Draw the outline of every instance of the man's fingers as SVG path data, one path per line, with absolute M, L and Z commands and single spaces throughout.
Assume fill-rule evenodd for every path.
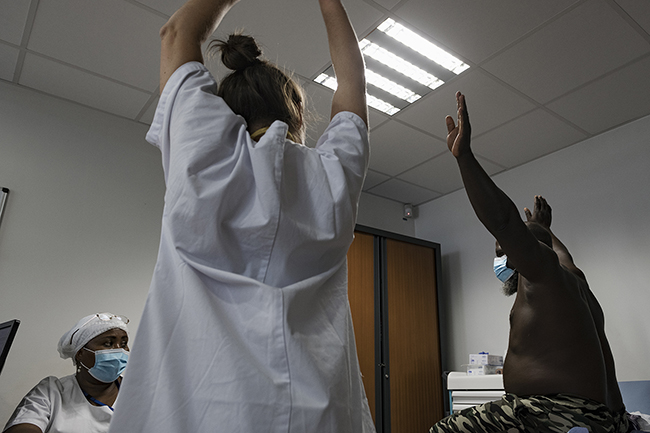
M 541 196 L 536 196 L 535 199 L 535 205 L 536 211 L 542 211 L 550 213 L 551 212 L 551 208 L 548 204 L 546 200 L 546 199 Z
M 448 115 L 445 119 L 447 127 L 448 133 L 450 133 L 456 128 L 455 123 L 452 117 Z
M 530 211 L 526 206 L 524 209 L 525 215 L 527 219 L 527 221 L 530 221 L 532 217 L 532 215 Z
M 540 201 L 542 205 L 550 210 L 551 209 L 550 204 L 549 206 L 546 200 L 546 199 L 541 196 L 539 196 Z
M 471 129 L 469 121 L 469 117 L 467 109 L 466 100 L 465 95 L 457 91 L 458 111 L 458 120 L 459 128 L 466 132 L 464 133 L 470 134 Z

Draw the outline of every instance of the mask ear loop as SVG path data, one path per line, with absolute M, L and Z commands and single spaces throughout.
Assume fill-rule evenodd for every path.
M 82 366 L 88 371 L 91 369 L 85 365 L 81 360 L 78 360 L 77 363 L 77 373 L 81 372 L 81 366 Z M 87 348 L 85 346 L 81 348 L 95 354 L 95 351 L 92 350 Z

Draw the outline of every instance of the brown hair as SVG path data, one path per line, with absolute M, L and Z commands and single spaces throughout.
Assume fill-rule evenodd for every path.
M 250 133 L 255 132 L 249 128 L 268 127 L 274 120 L 281 120 L 289 126 L 289 132 L 295 137 L 302 137 L 304 131 L 303 112 L 304 100 L 304 93 L 301 87 L 289 76 L 268 61 L 260 59 L 262 52 L 253 37 L 239 33 L 229 35 L 228 41 L 216 40 L 212 41 L 209 47 L 210 52 L 220 51 L 222 61 L 226 67 L 234 71 L 221 81 L 217 93 L 235 113 L 241 115 L 247 121 Z

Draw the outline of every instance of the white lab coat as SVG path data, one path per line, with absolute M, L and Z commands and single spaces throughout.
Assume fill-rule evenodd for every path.
M 5 430 L 17 424 L 26 423 L 36 425 L 45 433 L 107 433 L 113 413 L 107 406 L 94 406 L 85 397 L 74 375 L 69 375 L 59 379 L 53 376 L 47 377 L 39 382 L 23 399 L 17 407 L 5 426 Z
M 347 112 L 336 114 L 314 150 L 287 140 L 287 125 L 276 120 L 258 143 L 250 139 L 244 119 L 234 114 L 221 98 L 215 96 L 217 84 L 202 63 L 190 62 L 177 69 L 166 84 L 147 140 L 160 148 L 167 188 L 158 261 L 110 432 L 338 433 L 374 432 L 360 374 L 347 295 L 346 253 L 352 240 L 358 201 L 368 162 L 367 127 L 357 115 Z

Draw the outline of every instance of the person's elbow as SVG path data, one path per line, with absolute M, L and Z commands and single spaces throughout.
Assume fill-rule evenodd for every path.
M 335 93 L 332 101 L 333 111 L 350 111 L 355 113 L 364 119 L 364 121 L 367 125 L 367 118 L 366 83 L 364 75 L 359 77 L 349 78 L 345 80 L 341 80 Z
M 173 19 L 171 19 L 163 25 L 159 32 L 160 39 L 163 46 L 174 46 L 174 41 L 178 39 L 179 30 L 178 27 Z
M 176 13 L 163 25 L 159 32 L 159 34 L 163 47 L 173 47 L 180 44 L 188 44 L 199 45 L 203 42 L 201 33 L 197 27 L 192 24 L 187 14 Z
M 332 102 L 332 111 L 331 116 L 332 118 L 337 114 L 344 111 L 351 112 L 359 116 L 368 128 L 368 109 L 366 101 L 365 92 L 360 93 L 356 95 L 343 91 L 340 88 L 334 95 Z

